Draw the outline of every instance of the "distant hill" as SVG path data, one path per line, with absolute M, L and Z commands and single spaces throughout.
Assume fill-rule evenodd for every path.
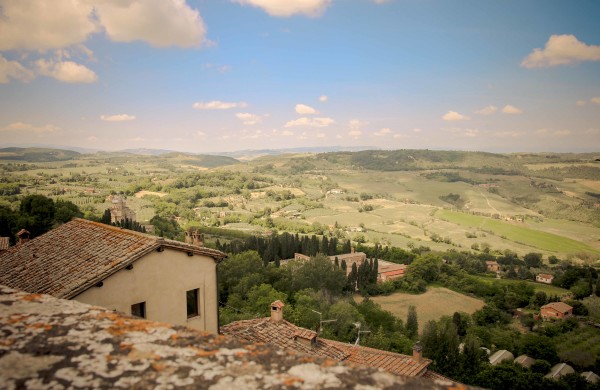
M 179 153 L 177 152 L 172 150 L 158 149 L 136 148 L 138 149 L 126 149 L 118 151 L 119 152 L 134 154 L 140 155 L 159 156 L 166 154 L 173 153 Z
M 82 154 L 71 150 L 40 148 L 33 147 L 27 148 L 10 147 L 0 149 L 0 160 L 10 160 L 32 162 L 40 162 L 63 161 L 70 160 L 78 157 Z
M 264 149 L 254 150 L 250 149 L 231 152 L 214 153 L 224 156 L 233 157 L 242 160 L 252 160 L 252 159 L 264 156 L 274 156 L 284 154 L 311 153 L 343 152 L 353 152 L 367 150 L 379 150 L 375 147 L 365 146 L 348 147 L 336 146 L 324 146 L 320 147 L 300 147 L 294 148 L 272 149 Z

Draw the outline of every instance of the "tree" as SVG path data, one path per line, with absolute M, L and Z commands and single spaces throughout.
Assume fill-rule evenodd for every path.
M 540 253 L 533 253 L 533 252 L 525 255 L 523 259 L 527 267 L 533 267 L 537 268 L 542 266 L 542 254 Z
M 53 200 L 42 195 L 28 195 L 22 199 L 20 206 L 20 216 L 18 220 L 18 228 L 24 228 L 30 232 L 32 238 L 40 235 L 50 230 L 54 223 L 55 209 L 55 205 Z
M 417 336 L 418 332 L 418 322 L 416 308 L 415 306 L 411 305 L 408 310 L 407 318 L 406 322 L 405 331 L 406 335 L 411 339 L 413 339 Z
M 15 241 L 15 233 L 17 232 L 18 214 L 9 208 L 4 206 L 0 206 L 0 237 L 10 237 L 10 240 L 13 244 Z
M 54 218 L 56 222 L 60 224 L 69 222 L 75 217 L 79 218 L 83 218 L 83 214 L 77 205 L 70 201 L 66 200 L 62 200 L 58 199 L 55 204 L 56 209 Z

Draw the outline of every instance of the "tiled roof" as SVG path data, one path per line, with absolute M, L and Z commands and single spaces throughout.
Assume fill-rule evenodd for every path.
M 550 274 L 546 274 L 543 273 L 536 275 L 540 278 L 549 279 L 553 279 L 554 277 L 554 276 Z
M 600 380 L 600 376 L 591 371 L 587 371 L 580 374 L 589 382 L 594 383 L 595 383 L 599 381 Z
M 86 220 L 75 218 L 75 219 L 23 244 L 0 253 L 0 283 L 29 292 L 49 294 L 61 298 L 71 298 L 82 292 L 145 255 L 161 247 L 170 248 L 210 257 L 218 261 L 227 256 L 220 251 L 196 246 Z
M 9 237 L 0 237 L 0 251 L 6 250 L 8 249 L 10 244 L 10 240 Z
M 425 358 L 419 363 L 410 356 L 345 343 L 317 337 L 316 344 L 312 347 L 304 343 L 296 341 L 294 336 L 309 339 L 311 335 L 316 335 L 313 331 L 299 327 L 285 320 L 275 322 L 268 318 L 261 318 L 257 319 L 238 321 L 221 327 L 221 333 L 233 336 L 248 342 L 262 342 L 276 345 L 284 349 L 291 350 L 318 356 L 327 357 L 337 360 L 370 367 L 381 368 L 396 375 L 409 376 L 420 376 L 424 374 L 431 361 Z
M 287 350 L 292 350 L 317 356 L 331 358 L 342 362 L 348 355 L 347 353 L 325 341 L 329 341 L 317 337 L 316 344 L 312 347 L 296 340 L 294 337 L 299 330 L 311 331 L 299 327 L 285 320 L 276 322 L 271 320 L 271 318 L 260 318 L 258 319 L 237 321 L 221 327 L 219 331 L 223 334 L 233 336 L 243 341 L 255 343 L 258 342 L 271 344 Z
M 143 389 L 161 388 L 180 389 L 203 389 L 207 388 L 251 390 L 269 388 L 322 389 L 326 388 L 355 389 L 397 389 L 416 390 L 447 389 L 448 385 L 443 381 L 418 378 L 402 378 L 367 367 L 351 367 L 322 358 L 283 351 L 263 344 L 241 343 L 232 338 L 195 331 L 185 327 L 169 325 L 126 316 L 109 310 L 73 301 L 62 300 L 46 295 L 24 293 L 6 287 L 0 286 L 0 364 L 0 389 L 49 388 L 96 388 L 103 389 L 120 388 Z
M 278 300 L 274 302 L 270 305 L 278 308 L 281 308 L 285 306 L 285 305 L 282 301 Z
M 552 302 L 540 307 L 543 309 L 547 309 L 551 308 L 561 313 L 566 313 L 574 308 L 571 306 L 563 302 Z
M 406 376 L 421 376 L 427 371 L 427 367 L 431 364 L 431 360 L 423 358 L 420 363 L 410 356 L 381 350 L 362 346 L 357 346 L 350 344 L 329 340 L 324 340 L 328 343 L 337 347 L 350 355 L 345 360 L 359 365 L 380 368 L 397 375 Z

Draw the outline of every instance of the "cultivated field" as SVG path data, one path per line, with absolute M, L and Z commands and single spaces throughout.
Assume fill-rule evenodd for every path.
M 426 322 L 432 320 L 437 320 L 443 316 L 452 316 L 454 312 L 465 312 L 470 314 L 482 308 L 485 303 L 481 300 L 467 296 L 442 287 L 430 287 L 425 293 L 417 295 L 402 293 L 395 293 L 388 296 L 379 296 L 370 298 L 384 309 L 389 311 L 399 318 L 405 321 L 407 317 L 409 306 L 416 306 L 419 327 L 420 332 Z
M 560 297 L 569 293 L 569 290 L 558 287 L 551 285 L 529 281 L 516 280 L 512 279 L 499 279 L 482 276 L 472 276 L 475 278 L 485 283 L 493 284 L 506 285 L 518 283 L 526 283 L 530 285 L 537 291 L 542 291 L 549 295 L 556 295 Z

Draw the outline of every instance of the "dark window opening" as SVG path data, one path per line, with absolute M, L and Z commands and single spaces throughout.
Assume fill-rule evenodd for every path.
M 142 302 L 131 305 L 131 314 L 136 317 L 145 318 L 146 318 L 146 304 L 145 302 Z
M 186 292 L 187 310 L 187 317 L 189 318 L 194 317 L 199 315 L 199 289 L 194 289 Z

